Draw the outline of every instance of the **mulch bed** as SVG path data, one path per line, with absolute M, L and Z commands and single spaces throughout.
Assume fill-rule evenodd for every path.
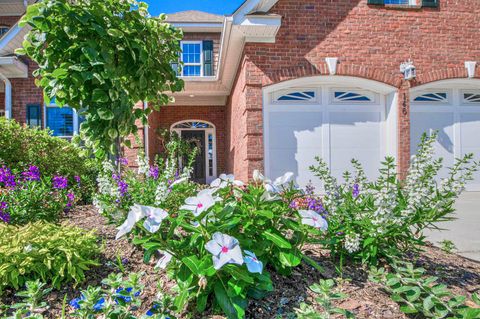
M 345 266 L 343 270 L 343 279 L 339 279 L 335 269 L 335 263 L 329 258 L 328 253 L 314 246 L 309 246 L 306 251 L 309 256 L 318 261 L 325 270 L 321 273 L 306 264 L 297 267 L 289 278 L 272 274 L 275 291 L 265 299 L 251 301 L 247 310 L 247 318 L 291 318 L 295 308 L 303 301 L 313 302 L 314 296 L 307 287 L 323 278 L 335 278 L 338 283 L 338 290 L 349 295 L 347 299 L 338 302 L 337 305 L 354 313 L 357 318 L 409 318 L 399 311 L 398 305 L 389 298 L 379 285 L 369 282 L 367 271 L 357 265 Z M 53 291 L 48 297 L 47 301 L 50 307 L 44 314 L 47 318 L 60 318 L 64 296 L 67 295 L 69 300 L 79 295 L 79 290 L 89 285 L 99 285 L 101 280 L 113 272 L 120 272 L 117 263 L 118 258 L 125 260 L 125 272 L 143 272 L 142 283 L 146 286 L 142 295 L 144 308 L 140 309 L 138 314 L 145 313 L 154 300 L 159 288 L 166 291 L 174 285 L 161 270 L 154 270 L 152 265 L 143 264 L 143 252 L 134 247 L 125 239 L 115 240 L 116 231 L 114 227 L 107 224 L 104 218 L 99 215 L 93 207 L 86 206 L 78 208 L 63 221 L 88 230 L 95 229 L 104 247 L 103 254 L 98 258 L 102 266 L 93 269 L 87 273 L 87 281 L 78 288 L 68 284 L 60 290 Z M 430 275 L 438 276 L 440 282 L 445 283 L 455 293 L 470 297 L 473 292 L 480 290 L 480 263 L 452 254 L 448 254 L 435 247 L 428 247 L 415 260 L 416 265 L 426 268 Z M 9 304 L 15 302 L 14 291 L 7 291 L 0 303 Z M 204 314 L 196 318 L 224 318 L 208 314 Z

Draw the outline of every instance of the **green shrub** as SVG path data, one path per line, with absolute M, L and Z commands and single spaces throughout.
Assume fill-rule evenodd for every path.
M 5 165 L 13 170 L 20 171 L 26 170 L 32 165 L 38 167 L 44 176 L 50 176 L 59 175 L 68 177 L 69 181 L 74 182 L 77 175 L 82 178 L 82 194 L 88 195 L 93 189 L 97 168 L 91 160 L 81 156 L 81 148 L 72 143 L 67 140 L 51 136 L 50 130 L 34 129 L 20 124 L 13 120 L 9 120 L 4 118 L 0 118 L 0 163 Z
M 94 258 L 100 252 L 96 236 L 91 232 L 86 234 L 85 230 L 67 225 L 57 225 L 41 222 L 38 222 L 19 227 L 11 225 L 0 224 L 0 291 L 7 287 L 12 287 L 16 289 L 24 285 L 26 281 L 39 279 L 43 282 L 51 282 L 54 287 L 59 287 L 62 282 L 74 281 L 78 283 L 84 280 L 84 272 L 94 266 L 98 265 Z
M 355 177 L 345 172 L 344 183 L 340 183 L 331 175 L 327 164 L 318 157 L 319 165 L 310 168 L 323 182 L 326 194 L 322 199 L 324 207 L 328 213 L 329 231 L 327 244 L 334 256 L 339 256 L 341 261 L 346 257 L 375 265 L 379 258 L 397 255 L 408 249 L 414 249 L 424 244 L 423 231 L 427 228 L 436 228 L 435 223 L 453 219 L 453 205 L 457 197 L 464 189 L 467 181 L 473 179 L 473 174 L 478 168 L 478 163 L 474 162 L 472 153 L 461 158 L 451 167 L 448 177 L 437 183 L 436 178 L 443 162 L 434 158 L 434 144 L 436 140 L 436 133 L 429 137 L 425 135 L 416 156 L 412 159 L 410 168 L 405 181 L 398 179 L 394 158 L 388 157 L 382 164 L 378 179 L 372 182 L 368 181 L 360 164 L 356 160 L 351 161 L 356 171 Z

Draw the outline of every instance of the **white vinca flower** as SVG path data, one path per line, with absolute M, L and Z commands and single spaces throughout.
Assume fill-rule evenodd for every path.
M 244 261 L 238 240 L 228 235 L 217 232 L 212 235 L 212 240 L 205 244 L 205 248 L 213 255 L 212 259 L 213 259 L 214 268 L 217 270 L 224 266 L 226 264 L 235 264 L 242 265 Z
M 142 206 L 137 204 L 132 206 L 128 214 L 127 218 L 123 224 L 117 228 L 118 230 L 116 237 L 117 240 L 126 234 L 130 233 L 138 221 L 146 217 L 148 218 L 144 223 L 144 227 L 151 233 L 157 232 L 162 222 L 168 215 L 168 213 L 162 209 L 148 206 Z
M 245 255 L 244 260 L 244 261 L 246 265 L 249 272 L 253 273 L 257 273 L 261 274 L 263 270 L 263 263 L 259 260 L 257 259 L 256 255 L 252 252 L 245 250 L 246 257 Z
M 164 210 L 159 208 L 149 207 L 145 207 L 145 211 L 146 219 L 143 225 L 144 225 L 145 229 L 151 233 L 154 233 L 158 231 L 160 227 L 163 220 L 167 217 L 168 217 L 168 213 Z
M 283 191 L 290 186 L 290 184 L 293 180 L 294 174 L 291 172 L 287 172 L 282 176 L 278 177 L 272 184 L 272 182 L 268 182 L 265 184 L 265 188 L 268 192 L 273 193 L 279 193 Z
M 301 215 L 302 219 L 302 224 L 308 225 L 323 231 L 326 231 L 328 228 L 328 222 L 320 215 L 314 211 L 310 210 L 299 210 L 299 214 Z
M 163 251 L 159 250 L 158 252 L 163 255 L 158 261 L 154 268 L 166 269 L 167 266 L 173 257 L 171 254 L 165 251 Z
M 136 223 L 146 216 L 144 211 L 140 205 L 136 205 L 132 206 L 130 211 L 128 214 L 127 218 L 124 223 L 117 228 L 118 232 L 116 236 L 116 240 L 117 240 L 126 234 L 128 234 L 132 230 Z
M 228 174 L 230 175 L 224 174 L 222 174 L 210 184 L 211 187 L 215 189 L 222 189 L 227 187 L 231 185 L 239 187 L 243 186 L 245 184 L 241 181 L 235 180 L 235 178 L 233 174 Z
M 185 204 L 179 208 L 183 210 L 188 210 L 192 212 L 194 216 L 198 217 L 200 215 L 205 211 L 212 207 L 218 199 L 212 196 L 212 190 L 208 189 L 200 191 L 195 197 L 190 197 L 185 200 Z

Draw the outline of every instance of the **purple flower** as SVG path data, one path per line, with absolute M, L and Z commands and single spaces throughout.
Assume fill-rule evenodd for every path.
M 112 174 L 112 178 L 117 182 L 118 190 L 120 194 L 121 197 L 125 197 L 128 193 L 128 189 L 129 187 L 128 183 L 127 183 L 120 178 L 122 177 L 116 174 Z
M 81 177 L 79 176 L 74 176 L 75 181 L 79 184 L 81 183 Z
M 118 158 L 117 160 L 120 165 L 124 166 L 128 166 L 129 163 L 127 158 Z
M 360 195 L 360 189 L 359 184 L 355 183 L 353 186 L 352 193 L 353 197 L 356 198 Z
M 150 168 L 149 175 L 150 177 L 156 180 L 159 178 L 159 168 L 156 164 L 155 166 L 151 166 Z
M 15 180 L 15 176 L 12 173 L 10 169 L 4 166 L 3 165 L 0 169 L 0 183 L 3 183 L 5 187 L 12 188 L 13 188 L 17 185 Z
M 22 177 L 23 176 L 25 180 L 30 181 L 39 181 L 40 179 L 40 171 L 38 167 L 34 165 L 31 165 L 28 170 L 22 173 Z
M 68 182 L 67 178 L 66 178 L 62 176 L 55 176 L 52 178 L 53 184 L 53 188 L 58 189 L 66 189 L 68 186 Z
M 4 222 L 5 223 L 9 223 L 10 221 L 10 214 L 5 210 L 8 208 L 8 204 L 5 202 L 1 202 L 0 205 L 0 221 Z
M 71 208 L 75 200 L 75 196 L 74 193 L 70 192 L 67 195 L 68 200 L 67 204 L 67 208 Z

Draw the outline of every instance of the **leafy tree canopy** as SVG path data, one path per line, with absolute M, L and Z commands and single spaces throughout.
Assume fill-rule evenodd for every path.
M 39 69 L 34 72 L 37 85 L 43 88 L 46 102 L 54 98 L 58 105 L 68 105 L 76 109 L 86 117 L 86 121 L 81 125 L 81 133 L 87 147 L 94 149 L 97 156 L 102 157 L 119 149 L 121 138 L 137 132 L 136 121 L 141 119 L 145 124 L 150 111 L 133 107 L 139 101 L 155 101 L 155 108 L 169 103 L 167 93 L 179 91 L 183 88 L 183 81 L 177 78 L 175 71 L 171 66 L 171 61 L 178 61 L 179 43 L 182 37 L 181 31 L 175 29 L 165 22 L 165 16 L 149 17 L 147 3 L 131 0 L 45 0 L 29 6 L 25 15 L 20 22 L 21 26 L 29 25 L 33 28 L 26 37 L 22 48 L 17 50 L 17 54 L 25 54 L 38 63 Z M 123 144 L 130 146 L 127 140 Z

